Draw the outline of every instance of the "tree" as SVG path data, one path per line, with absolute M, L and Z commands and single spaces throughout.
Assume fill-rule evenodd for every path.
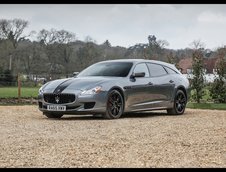
M 171 52 L 167 55 L 167 59 L 168 61 L 166 62 L 173 64 L 174 64 L 174 60 L 175 62 L 174 57 L 174 56 L 172 52 Z
M 50 44 L 59 43 L 64 44 L 62 43 L 66 44 L 72 42 L 76 40 L 75 34 L 71 32 L 64 30 L 57 30 L 53 28 L 49 30 L 43 29 L 40 31 L 39 32 L 37 37 L 38 41 L 46 45 Z
M 76 40 L 75 34 L 71 32 L 64 30 L 57 30 L 52 28 L 50 31 L 43 29 L 39 32 L 38 37 L 37 37 L 41 45 L 46 48 L 46 53 L 48 57 L 49 61 L 49 72 L 53 74 L 56 73 L 62 73 L 62 67 L 63 67 L 66 74 L 68 74 L 71 60 L 71 55 L 73 50 L 70 43 Z
M 46 44 L 45 45 L 53 43 L 56 39 L 55 29 L 51 29 L 50 31 L 43 29 L 40 31 L 39 32 L 37 37 L 38 41 L 42 44 Z
M 22 34 L 24 30 L 28 25 L 28 21 L 27 21 L 20 19 L 15 19 L 11 20 L 1 19 L 0 22 L 0 38 L 3 39 L 9 39 L 12 43 L 15 49 L 16 49 L 17 46 L 19 41 L 23 40 L 28 36 L 22 36 Z
M 71 60 L 73 51 L 72 44 L 71 46 L 68 42 L 68 44 L 59 44 L 57 45 L 59 54 L 60 56 L 60 62 L 64 67 L 65 74 L 68 74 L 74 72 L 71 70 L 75 70 L 70 66 L 72 65 Z
M 148 38 L 148 45 L 145 49 L 144 47 L 144 57 L 145 59 L 149 59 L 162 60 L 163 62 L 163 51 L 164 47 L 169 45 L 169 43 L 165 40 L 156 40 L 158 39 L 154 36 L 156 35 L 149 35 Z
M 167 54 L 167 62 L 175 65 L 178 70 L 179 68 L 179 66 L 177 56 L 174 55 L 173 52 L 169 52 L 171 53 Z
M 46 64 L 48 63 L 46 55 L 42 46 L 37 42 L 24 41 L 20 43 L 15 53 L 17 54 L 18 58 L 20 58 L 20 69 L 17 69 L 21 72 L 25 73 L 30 77 L 28 78 L 32 77 L 32 74 L 41 74 L 46 71 L 48 70 L 47 66 Z
M 58 49 L 59 50 L 60 58 L 61 63 L 64 67 L 65 74 L 68 74 L 73 72 L 74 71 L 70 71 L 71 59 L 73 50 L 72 47 L 71 43 L 76 40 L 76 37 L 74 33 L 64 30 L 60 30 L 56 32 L 57 36 Z
M 2 80 L 3 80 L 3 84 L 1 85 L 8 86 L 12 86 L 14 82 L 14 78 L 12 74 L 11 70 L 6 69 L 3 74 L 3 76 L 4 76 Z
M 28 36 L 24 36 L 22 35 L 24 30 L 28 25 L 28 21 L 27 21 L 20 19 L 15 19 L 9 20 L 5 19 L 1 19 L 0 22 L 0 39 L 9 40 L 13 47 L 14 51 L 15 51 L 17 47 L 19 42 L 25 39 Z M 13 53 L 11 53 L 11 55 L 9 57 L 10 65 L 8 66 L 11 66 L 12 58 Z M 17 57 L 16 61 L 17 67 L 19 63 L 19 59 Z
M 203 51 L 202 53 L 203 47 L 203 43 L 202 43 L 198 40 L 199 41 L 194 41 L 192 44 L 194 47 L 192 55 L 192 70 L 193 78 L 191 80 L 191 88 L 195 90 L 194 97 L 195 101 L 198 103 L 200 103 L 200 99 L 201 99 L 204 93 L 203 91 L 204 85 L 204 70 L 203 55 Z
M 148 44 L 144 44 L 138 43 L 140 44 L 135 44 L 135 45 L 128 48 L 126 53 L 125 54 L 126 57 L 135 59 L 138 58 L 143 58 L 147 59 L 146 51 L 145 51 L 148 46 Z
M 60 30 L 56 32 L 57 40 L 58 43 L 63 44 L 67 44 L 72 42 L 76 40 L 76 37 L 74 33 L 64 30 Z
M 91 42 L 87 42 L 83 47 L 79 48 L 79 49 L 76 54 L 77 54 L 78 59 L 80 63 L 79 69 L 77 70 L 81 70 L 80 71 L 86 67 L 96 62 L 101 61 L 101 59 L 98 59 L 101 57 L 101 53 L 99 49 L 97 48 L 96 44 L 95 44 Z
M 84 41 L 87 43 L 96 43 L 96 39 L 95 41 L 91 36 L 86 36 Z
M 109 41 L 107 40 L 102 44 L 105 45 L 107 47 L 111 47 L 111 45 Z
M 1 60 L 0 67 L 2 67 L 4 70 L 9 69 L 10 71 L 11 67 L 11 66 L 9 65 L 13 63 L 10 63 L 10 57 L 13 53 L 13 48 L 14 50 L 12 43 L 8 40 L 1 40 L 0 43 L 0 62 Z
M 214 100 L 215 101 L 221 103 L 226 103 L 226 87 L 225 83 L 226 77 L 225 79 L 226 69 L 226 59 L 225 61 L 226 55 L 226 50 L 225 48 L 221 48 L 219 49 L 218 50 L 218 59 L 215 64 L 215 68 L 217 69 L 217 75 L 218 75 L 214 80 L 213 84 L 211 86 L 210 91 L 210 95 Z

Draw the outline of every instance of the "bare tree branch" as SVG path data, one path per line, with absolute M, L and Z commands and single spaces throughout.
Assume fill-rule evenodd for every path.
M 20 19 L 15 19 L 11 20 L 1 19 L 0 22 L 0 38 L 5 39 L 9 39 L 13 43 L 15 50 L 17 46 L 19 41 L 25 38 L 27 36 L 22 36 L 22 34 L 24 30 L 28 25 L 28 21 L 27 21 Z

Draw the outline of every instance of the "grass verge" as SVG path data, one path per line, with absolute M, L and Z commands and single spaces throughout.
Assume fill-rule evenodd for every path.
M 189 102 L 186 107 L 188 108 L 197 109 L 203 109 L 218 110 L 226 110 L 226 103 L 193 103 Z
M 16 87 L 0 87 L 0 98 L 18 98 L 18 88 Z M 39 87 L 21 87 L 21 98 L 37 98 L 38 94 Z

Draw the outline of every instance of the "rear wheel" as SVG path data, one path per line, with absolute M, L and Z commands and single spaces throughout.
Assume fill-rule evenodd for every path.
M 171 109 L 167 109 L 167 113 L 169 114 L 176 115 L 180 115 L 184 113 L 187 101 L 187 99 L 184 92 L 181 90 L 177 90 L 174 100 L 174 107 Z
M 120 118 L 123 113 L 124 104 L 123 99 L 123 98 L 120 92 L 116 90 L 111 90 L 108 95 L 107 103 L 106 112 L 103 117 L 107 119 L 115 119 Z
M 47 112 L 43 112 L 43 115 L 47 116 L 49 118 L 60 118 L 64 115 L 63 114 L 59 114 Z

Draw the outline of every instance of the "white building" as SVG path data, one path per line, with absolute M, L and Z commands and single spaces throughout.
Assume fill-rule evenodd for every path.
M 210 83 L 214 82 L 214 79 L 218 77 L 218 75 L 216 74 L 205 74 L 204 76 L 205 82 Z M 191 79 L 193 78 L 193 74 L 183 74 L 186 78 Z

